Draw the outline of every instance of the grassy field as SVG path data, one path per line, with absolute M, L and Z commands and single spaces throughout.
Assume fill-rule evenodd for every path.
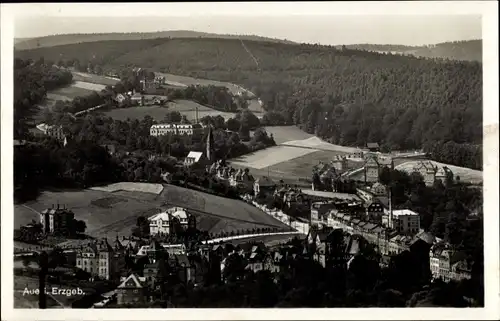
M 233 113 L 220 112 L 188 100 L 178 100 L 174 102 L 170 102 L 165 106 L 151 106 L 122 108 L 109 110 L 104 112 L 106 116 L 108 116 L 118 120 L 125 120 L 128 118 L 142 120 L 147 114 L 157 121 L 162 121 L 166 114 L 171 111 L 177 111 L 186 116 L 189 121 L 196 121 L 196 107 L 198 107 L 198 115 L 199 119 L 205 116 L 215 116 L 220 115 L 227 119 L 234 117 Z
M 276 146 L 238 157 L 231 160 L 231 164 L 232 163 L 257 169 L 262 169 L 290 160 L 315 152 L 317 150 L 306 148 L 301 148 L 285 146 L 279 145 L 281 146 Z
M 76 218 L 85 221 L 87 226 L 86 234 L 95 237 L 130 235 L 131 229 L 135 226 L 137 217 L 154 215 L 167 206 L 181 206 L 192 209 L 197 218 L 199 228 L 213 233 L 228 232 L 235 230 L 259 227 L 285 227 L 285 225 L 252 206 L 241 201 L 219 197 L 166 184 L 160 194 L 155 194 L 142 192 L 133 187 L 134 183 L 127 183 L 130 187 L 128 191 L 123 189 L 116 192 L 110 192 L 90 190 L 70 191 L 44 191 L 37 200 L 20 205 L 16 205 L 14 209 L 14 220 L 15 228 L 39 219 L 37 212 L 57 204 L 64 205 L 74 211 Z
M 268 133 L 273 135 L 275 141 L 278 145 L 292 140 L 298 140 L 307 139 L 314 136 L 303 131 L 295 126 L 267 126 L 265 128 Z
M 311 176 L 313 166 L 320 162 L 329 163 L 336 155 L 340 155 L 345 154 L 341 152 L 327 151 L 314 151 L 314 152 L 289 160 L 281 162 L 272 166 L 270 166 L 270 170 L 278 172 L 286 173 L 298 177 L 305 177 L 310 178 Z M 353 168 L 363 165 L 358 162 L 352 162 L 348 161 L 349 168 Z
M 76 97 L 81 96 L 85 96 L 91 94 L 94 90 L 86 88 L 82 88 L 73 84 L 73 85 L 61 88 L 58 89 L 50 92 L 50 94 L 65 97 L 67 97 L 69 101 Z
M 72 71 L 73 79 L 75 81 L 80 81 L 90 83 L 103 85 L 103 87 L 107 85 L 114 85 L 119 82 L 119 79 L 98 75 L 80 72 L 74 71 Z

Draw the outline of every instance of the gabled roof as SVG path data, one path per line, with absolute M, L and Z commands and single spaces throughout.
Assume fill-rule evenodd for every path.
M 118 287 L 118 288 L 123 289 L 138 289 L 143 288 L 141 281 L 143 282 L 145 279 L 135 275 L 133 272 L 132 274 L 122 281 L 122 282 Z
M 169 213 L 165 212 L 161 212 L 161 213 L 156 214 L 148 218 L 149 221 L 163 220 L 164 221 L 170 221 L 170 217 Z
M 200 160 L 203 154 L 202 152 L 192 151 L 190 151 L 186 158 L 194 158 L 194 161 L 197 162 Z
M 414 170 L 415 171 L 419 171 L 423 169 L 423 170 L 431 172 L 436 172 L 437 170 L 437 166 L 435 166 L 432 162 L 428 161 L 420 161 L 415 165 Z
M 367 148 L 379 148 L 379 144 L 375 142 L 376 143 L 367 143 Z

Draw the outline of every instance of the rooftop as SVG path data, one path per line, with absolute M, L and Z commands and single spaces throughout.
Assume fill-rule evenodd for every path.
M 393 215 L 396 216 L 418 216 L 419 214 L 408 209 L 402 209 L 400 210 L 393 210 Z

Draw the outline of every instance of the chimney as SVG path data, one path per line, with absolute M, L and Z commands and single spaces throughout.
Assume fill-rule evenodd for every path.
M 393 228 L 393 217 L 392 200 L 392 190 L 390 185 L 389 188 L 389 220 L 388 224 L 390 228 Z

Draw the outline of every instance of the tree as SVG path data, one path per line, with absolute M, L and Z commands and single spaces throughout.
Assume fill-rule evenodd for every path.
M 85 231 L 87 227 L 85 221 L 79 220 L 75 220 L 74 223 L 75 228 L 75 232 L 78 233 L 82 234 L 86 232 Z

